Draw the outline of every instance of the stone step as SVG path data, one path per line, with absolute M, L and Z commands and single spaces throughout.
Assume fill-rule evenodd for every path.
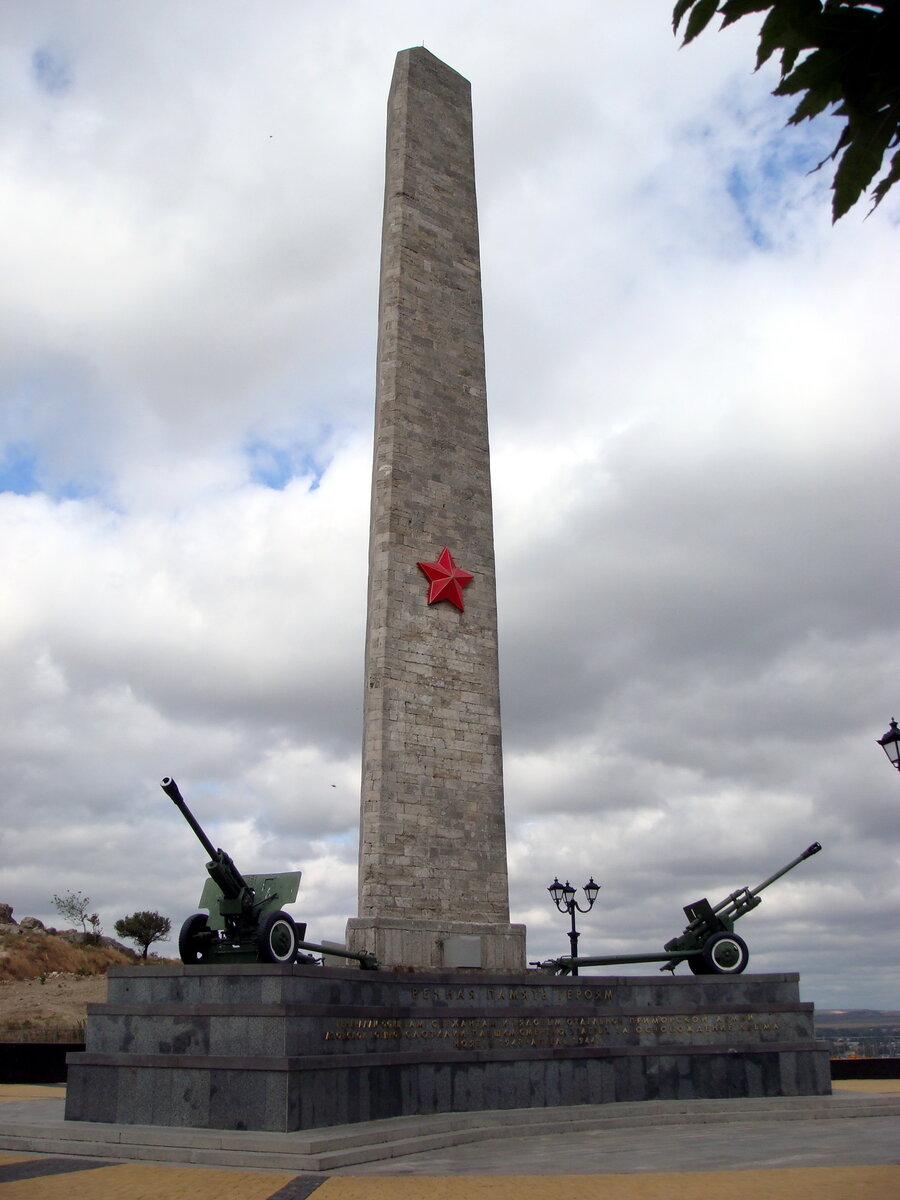
M 112 1125 L 61 1121 L 5 1121 L 0 1112 L 0 1148 L 6 1150 L 139 1161 L 256 1168 L 316 1173 L 492 1139 L 659 1126 L 900 1116 L 900 1095 L 837 1094 L 833 1096 L 747 1099 L 724 1101 L 650 1101 L 630 1103 L 404 1117 L 327 1129 L 284 1133 Z
M 421 1132 L 396 1130 L 373 1138 L 366 1144 L 340 1144 L 336 1137 L 330 1147 L 321 1146 L 309 1157 L 315 1157 L 321 1171 L 446 1148 L 455 1145 L 499 1138 L 527 1137 L 535 1135 L 661 1126 L 795 1120 L 851 1118 L 900 1115 L 899 1097 L 873 1097 L 876 1103 L 827 1104 L 830 1098 L 801 1098 L 801 1103 L 788 1106 L 771 1101 L 749 1108 L 732 1109 L 728 1101 L 716 1108 L 709 1102 L 697 1102 L 698 1108 L 671 1108 L 667 1111 L 646 1112 L 646 1102 L 630 1105 L 581 1106 L 574 1110 L 518 1110 L 514 1113 L 473 1114 L 482 1118 L 480 1123 L 459 1124 L 440 1130 Z M 637 1110 L 628 1113 L 610 1112 L 621 1107 Z M 803 1100 L 825 1100 L 826 1104 L 806 1104 Z

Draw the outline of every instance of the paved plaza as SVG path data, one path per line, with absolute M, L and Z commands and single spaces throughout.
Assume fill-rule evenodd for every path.
M 631 1104 L 619 1127 L 543 1132 L 539 1121 L 513 1137 L 507 1126 L 480 1140 L 455 1143 L 449 1134 L 429 1150 L 320 1171 L 266 1169 L 264 1161 L 252 1169 L 176 1162 L 128 1161 L 114 1141 L 116 1127 L 102 1126 L 110 1155 L 102 1156 L 102 1145 L 91 1144 L 92 1153 L 42 1153 L 21 1143 L 48 1146 L 63 1126 L 64 1087 L 0 1086 L 0 1200 L 206 1200 L 302 1200 L 313 1195 L 320 1200 L 632 1200 L 900 1200 L 900 1081 L 836 1083 L 834 1098 L 816 1098 L 818 1107 L 804 1111 L 805 1098 L 773 1100 L 773 1112 L 755 1111 L 751 1101 L 723 1101 L 728 1113 L 692 1121 L 667 1101 L 647 1108 L 652 1123 L 637 1123 Z

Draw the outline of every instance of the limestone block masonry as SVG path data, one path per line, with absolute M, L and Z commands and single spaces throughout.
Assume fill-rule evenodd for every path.
M 827 1095 L 831 1091 L 827 1044 L 815 1040 L 812 1004 L 798 1001 L 798 975 L 554 978 L 535 971 L 490 975 L 468 971 L 404 973 L 243 964 L 110 969 L 108 1003 L 89 1006 L 86 1052 L 68 1055 L 67 1120 L 287 1132 L 398 1116 L 645 1100 Z
M 358 917 L 348 923 L 348 946 L 374 953 L 382 964 L 426 968 L 460 964 L 495 970 L 525 969 L 524 925 L 510 925 L 503 794 L 493 533 L 470 85 L 423 47 L 399 53 L 389 95 L 370 540 Z M 428 583 L 416 563 L 436 560 L 446 546 L 459 567 L 474 574 L 461 610 L 445 600 L 428 605 Z M 472 960 L 461 964 L 461 945 Z

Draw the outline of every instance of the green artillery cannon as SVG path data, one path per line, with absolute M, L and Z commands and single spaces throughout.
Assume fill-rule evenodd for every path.
M 180 811 L 209 855 L 208 877 L 197 905 L 210 913 L 196 913 L 185 921 L 179 934 L 179 951 L 183 963 L 258 961 L 272 963 L 291 963 L 295 961 L 299 941 L 306 933 L 305 923 L 298 927 L 282 907 L 296 900 L 301 871 L 243 876 L 227 853 L 214 847 L 187 806 L 174 780 L 166 776 L 160 786 Z
M 186 964 L 219 962 L 316 963 L 315 953 L 356 960 L 363 969 L 377 970 L 379 964 L 374 956 L 305 941 L 306 922 L 296 923 L 281 907 L 296 900 L 301 875 L 300 871 L 242 876 L 228 853 L 214 847 L 187 806 L 174 780 L 166 776 L 160 786 L 180 811 L 209 855 L 208 876 L 197 906 L 209 911 L 195 913 L 185 921 L 180 932 L 178 945 L 181 959 Z
M 682 933 L 665 944 L 663 953 L 551 959 L 537 965 L 543 969 L 566 975 L 575 967 L 650 962 L 664 962 L 660 970 L 673 972 L 678 963 L 686 961 L 693 974 L 741 974 L 749 962 L 749 951 L 743 939 L 733 932 L 735 922 L 762 902 L 759 893 L 803 861 L 821 850 L 821 845 L 816 841 L 794 859 L 754 888 L 739 888 L 713 907 L 705 897 L 683 908 L 689 923 Z

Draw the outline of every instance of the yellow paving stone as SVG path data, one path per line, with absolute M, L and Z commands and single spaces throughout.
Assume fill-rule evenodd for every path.
M 0 1084 L 0 1101 L 20 1101 L 32 1099 L 64 1099 L 66 1094 L 65 1085 L 38 1085 Z
M 872 1166 L 840 1168 L 808 1168 L 720 1172 L 664 1173 L 624 1175 L 398 1177 L 335 1177 L 326 1181 L 314 1194 L 312 1200 L 900 1200 L 900 1166 Z
M 122 1164 L 0 1184 L 0 1199 L 5 1200 L 266 1200 L 286 1185 L 294 1176 L 290 1173 L 269 1173 L 146 1164 Z
M 859 1093 L 884 1094 L 900 1094 L 900 1079 L 872 1079 L 868 1080 L 844 1080 L 834 1081 L 832 1085 L 833 1091 L 847 1091 Z
M 30 1161 L 41 1156 L 33 1154 L 22 1154 L 2 1151 L 0 1154 L 0 1166 L 15 1163 Z

